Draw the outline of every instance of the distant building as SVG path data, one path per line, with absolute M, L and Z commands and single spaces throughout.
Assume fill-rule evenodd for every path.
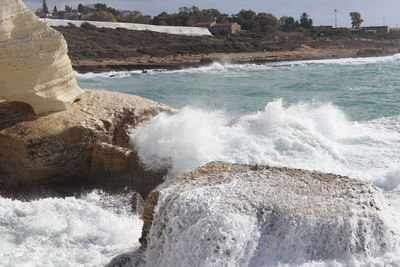
M 216 24 L 216 22 L 197 22 L 199 23 L 194 23 L 193 25 L 194 27 L 198 27 L 209 28 Z
M 201 22 L 193 24 L 194 27 L 201 27 L 206 28 L 213 34 L 235 34 L 241 32 L 241 26 L 237 23 L 225 23 L 207 22 Z
M 389 26 L 372 26 L 368 27 L 362 27 L 361 29 L 367 32 L 378 33 L 382 34 L 386 34 L 390 32 L 390 30 Z
M 238 23 L 234 22 L 236 23 L 217 23 L 215 24 L 209 29 L 212 34 L 235 34 L 241 32 L 241 27 Z

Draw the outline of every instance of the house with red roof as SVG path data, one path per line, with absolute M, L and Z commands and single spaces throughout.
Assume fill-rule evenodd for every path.
M 206 28 L 213 34 L 235 34 L 241 32 L 241 26 L 237 23 L 236 22 L 232 23 L 226 23 L 206 22 L 200 22 L 198 23 L 194 23 L 193 26 L 196 27 L 201 27 Z
M 196 27 L 202 27 L 207 28 L 211 27 L 217 23 L 215 22 L 197 22 L 199 23 L 194 23 L 193 26 Z

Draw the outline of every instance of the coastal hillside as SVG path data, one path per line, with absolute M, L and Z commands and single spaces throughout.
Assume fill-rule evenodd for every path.
M 138 69 L 153 68 L 176 68 L 196 65 L 202 63 L 207 63 L 211 60 L 227 58 L 234 62 L 263 62 L 308 59 L 346 57 L 373 56 L 385 55 L 397 53 L 400 47 L 400 37 L 396 33 L 384 35 L 366 33 L 352 34 L 348 32 L 330 32 L 319 29 L 309 32 L 279 32 L 263 33 L 245 32 L 235 35 L 221 35 L 197 37 L 183 36 L 144 31 L 135 31 L 124 29 L 115 29 L 97 28 L 89 24 L 79 27 L 54 27 L 63 34 L 69 46 L 69 55 L 76 70 Z

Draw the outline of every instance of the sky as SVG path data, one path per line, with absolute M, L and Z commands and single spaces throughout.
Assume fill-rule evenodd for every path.
M 334 10 L 337 9 L 338 26 L 351 26 L 349 12 L 356 11 L 360 12 L 364 20 L 363 26 L 380 25 L 384 24 L 393 27 L 400 26 L 400 0 L 298 0 L 46 0 L 51 11 L 55 4 L 59 10 L 67 4 L 73 7 L 77 7 L 78 3 L 91 4 L 99 2 L 118 9 L 129 10 L 138 10 L 145 14 L 156 15 L 164 11 L 171 13 L 176 12 L 179 7 L 186 6 L 190 7 L 194 5 L 202 9 L 211 8 L 219 9 L 222 13 L 233 14 L 237 13 L 242 9 L 251 9 L 257 12 L 264 12 L 271 13 L 279 18 L 284 15 L 291 16 L 298 18 L 302 12 L 307 12 L 314 21 L 314 25 L 335 25 L 335 14 Z M 41 6 L 41 0 L 23 0 L 30 8 L 35 9 Z

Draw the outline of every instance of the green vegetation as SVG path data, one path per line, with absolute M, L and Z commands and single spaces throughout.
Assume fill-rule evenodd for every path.
M 109 12 L 105 11 L 95 11 L 91 17 L 91 20 L 96 21 L 113 22 L 117 22 L 117 20 L 113 14 Z
M 153 17 L 143 14 L 139 11 L 118 10 L 103 4 L 98 3 L 93 5 L 87 5 L 79 4 L 76 10 L 67 5 L 64 10 L 59 10 L 55 7 L 51 17 L 55 18 L 64 19 L 97 21 L 120 22 L 160 25 L 173 26 L 190 26 L 198 22 L 207 22 L 216 21 L 217 23 L 236 22 L 241 25 L 242 29 L 251 32 L 272 32 L 281 30 L 286 32 L 295 31 L 302 31 L 311 29 L 313 26 L 313 21 L 307 13 L 303 13 L 297 21 L 294 17 L 285 16 L 279 19 L 272 14 L 263 12 L 257 13 L 252 10 L 242 10 L 236 14 L 230 15 L 223 13 L 216 9 L 201 9 L 195 6 L 189 7 L 182 7 L 178 9 L 178 12 L 170 14 L 165 11 Z M 44 9 L 36 11 L 38 15 L 43 15 Z M 47 17 L 48 9 L 45 15 Z
M 314 27 L 313 20 L 306 12 L 302 13 L 298 19 L 291 16 L 283 16 L 279 19 L 270 13 L 262 12 L 258 13 L 252 10 L 247 10 L 243 9 L 236 14 L 229 15 L 221 12 L 216 9 L 201 9 L 195 6 L 179 8 L 177 12 L 173 13 L 163 12 L 153 17 L 152 16 L 143 14 L 139 11 L 119 10 L 100 3 L 89 5 L 85 5 L 80 3 L 75 10 L 70 6 L 66 5 L 64 10 L 59 10 L 54 6 L 53 14 L 46 14 L 49 12 L 47 6 L 46 1 L 44 0 L 42 8 L 37 11 L 38 16 L 49 17 L 61 19 L 97 21 L 133 23 L 159 25 L 168 26 L 191 26 L 196 23 L 201 22 L 214 22 L 221 23 L 236 22 L 240 25 L 242 30 L 255 33 L 296 32 L 308 32 L 315 36 L 347 35 L 351 33 L 347 28 L 334 28 L 330 26 L 323 26 Z M 359 30 L 363 21 L 359 12 L 350 12 L 352 28 L 355 30 Z
M 361 18 L 361 14 L 358 12 L 350 12 L 350 14 L 349 14 L 351 18 L 352 26 L 353 29 L 359 29 L 361 28 L 361 24 L 364 20 Z

